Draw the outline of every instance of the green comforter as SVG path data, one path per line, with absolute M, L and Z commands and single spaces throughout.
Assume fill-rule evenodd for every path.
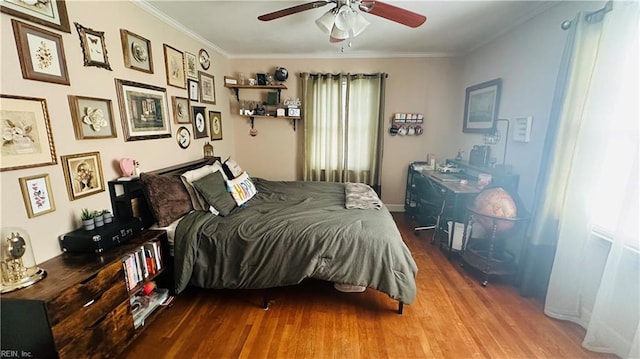
M 227 217 L 218 217 L 204 211 L 195 211 L 185 216 L 177 227 L 174 244 L 176 289 L 179 294 L 188 284 L 204 288 L 257 289 L 298 284 L 306 278 L 370 287 L 386 293 L 392 298 L 408 304 L 412 303 L 416 295 L 415 278 L 417 267 L 386 206 L 379 209 L 345 209 L 344 184 L 312 182 L 279 182 L 253 178 L 258 193 L 245 206 L 236 208 Z

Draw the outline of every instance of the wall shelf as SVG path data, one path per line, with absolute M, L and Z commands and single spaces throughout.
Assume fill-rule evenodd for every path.
M 276 90 L 278 94 L 278 102 L 280 102 L 281 92 L 282 90 L 286 90 L 287 88 L 284 84 L 270 85 L 249 85 L 229 84 L 225 84 L 225 87 L 234 90 L 236 98 L 239 102 L 239 90 L 242 89 L 270 90 Z
M 264 115 L 241 115 L 241 116 L 249 119 L 250 121 L 251 127 L 253 130 L 254 126 L 254 119 L 256 118 L 271 119 L 276 119 L 291 120 L 292 122 L 293 129 L 295 132 L 296 128 L 296 122 L 297 120 L 301 120 L 301 117 L 282 116 Z

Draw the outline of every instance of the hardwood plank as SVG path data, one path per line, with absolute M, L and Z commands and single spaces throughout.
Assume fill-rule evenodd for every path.
M 455 260 L 450 261 L 442 251 L 430 244 L 430 232 L 423 232 L 419 237 L 413 234 L 413 226 L 402 213 L 394 213 L 394 218 L 419 267 L 417 278 L 418 296 L 413 305 L 406 305 L 403 315 L 396 315 L 397 303 L 384 294 L 370 289 L 362 293 L 340 293 L 333 288 L 331 283 L 309 280 L 299 285 L 270 290 L 271 305 L 269 310 L 261 309 L 263 291 L 188 289 L 177 297 L 172 308 L 163 312 L 123 354 L 122 358 L 172 358 L 179 357 L 224 358 L 506 358 L 616 358 L 614 356 L 590 352 L 580 347 L 585 331 L 575 324 L 556 320 L 544 315 L 540 301 L 519 296 L 517 289 L 501 281 L 491 281 L 487 287 L 481 287 L 477 276 L 459 265 Z

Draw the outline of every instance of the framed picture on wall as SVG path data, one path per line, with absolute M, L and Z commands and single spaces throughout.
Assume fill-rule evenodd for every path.
M 209 123 L 211 140 L 222 140 L 222 123 L 221 112 L 215 111 L 209 111 Z
M 108 70 L 112 70 L 108 61 L 107 51 L 104 38 L 104 31 L 97 31 L 83 26 L 76 22 L 74 24 L 80 38 L 84 61 L 84 66 L 93 66 L 103 68 Z
M 188 79 L 188 90 L 189 100 L 197 102 L 199 101 L 199 86 L 198 81 L 190 79 Z
M 207 137 L 207 128 L 205 110 L 206 112 L 206 107 L 200 106 L 192 106 L 192 117 L 194 132 L 194 137 L 195 139 Z
M 62 38 L 59 34 L 44 30 L 28 24 L 12 19 L 11 20 L 23 78 L 34 80 L 68 85 L 70 84 Z
M 0 0 L 0 11 L 19 18 L 58 30 L 69 33 L 71 32 L 67 12 L 65 0 L 28 1 L 22 0 Z
M 174 122 L 180 124 L 190 124 L 191 122 L 190 115 L 190 111 L 189 100 L 183 97 L 173 96 L 172 99 L 174 119 Z
M 42 98 L 36 98 L 6 95 L 2 94 L 0 98 L 0 114 L 1 118 L 0 129 L 3 134 L 3 144 L 0 150 L 0 171 L 15 170 L 57 164 L 56 154 L 46 100 Z
M 214 76 L 208 74 L 201 71 L 199 72 L 200 94 L 200 101 L 204 103 L 212 104 L 216 105 L 215 93 Z
M 89 97 L 68 95 L 68 99 L 76 138 L 80 140 L 88 139 L 117 138 L 113 115 L 111 100 Z
M 196 55 L 188 52 L 184 52 L 185 58 L 185 65 L 187 76 L 191 78 L 198 78 L 197 61 Z
M 183 52 L 180 51 L 166 44 L 163 44 L 164 48 L 165 62 L 166 76 L 167 84 L 176 87 L 184 89 L 186 86 L 185 74 L 184 57 Z
M 55 211 L 55 205 L 50 183 L 49 174 L 41 174 L 32 176 L 19 178 L 20 185 L 22 194 L 28 217 L 31 218 Z
M 127 30 L 121 28 L 120 32 L 125 66 L 132 69 L 153 74 L 153 66 L 151 44 L 149 40 L 141 36 Z
M 466 92 L 464 113 L 463 126 L 463 132 L 468 133 L 493 133 L 495 128 L 500 97 L 501 89 L 501 78 L 488 81 L 467 88 Z
M 75 200 L 79 198 L 105 191 L 101 161 L 99 152 L 91 152 L 61 156 L 62 166 L 69 197 L 71 201 Z
M 165 88 L 119 79 L 115 79 L 116 88 L 118 99 L 125 141 L 132 141 L 171 137 L 169 118 L 168 103 Z

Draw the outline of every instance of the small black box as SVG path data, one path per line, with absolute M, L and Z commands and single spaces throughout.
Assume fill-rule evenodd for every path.
M 141 220 L 136 218 L 130 219 L 120 219 L 114 218 L 113 222 L 89 231 L 81 229 L 59 236 L 59 240 L 61 248 L 64 252 L 75 253 L 94 253 L 98 254 L 121 243 L 124 243 L 142 231 L 143 227 Z

